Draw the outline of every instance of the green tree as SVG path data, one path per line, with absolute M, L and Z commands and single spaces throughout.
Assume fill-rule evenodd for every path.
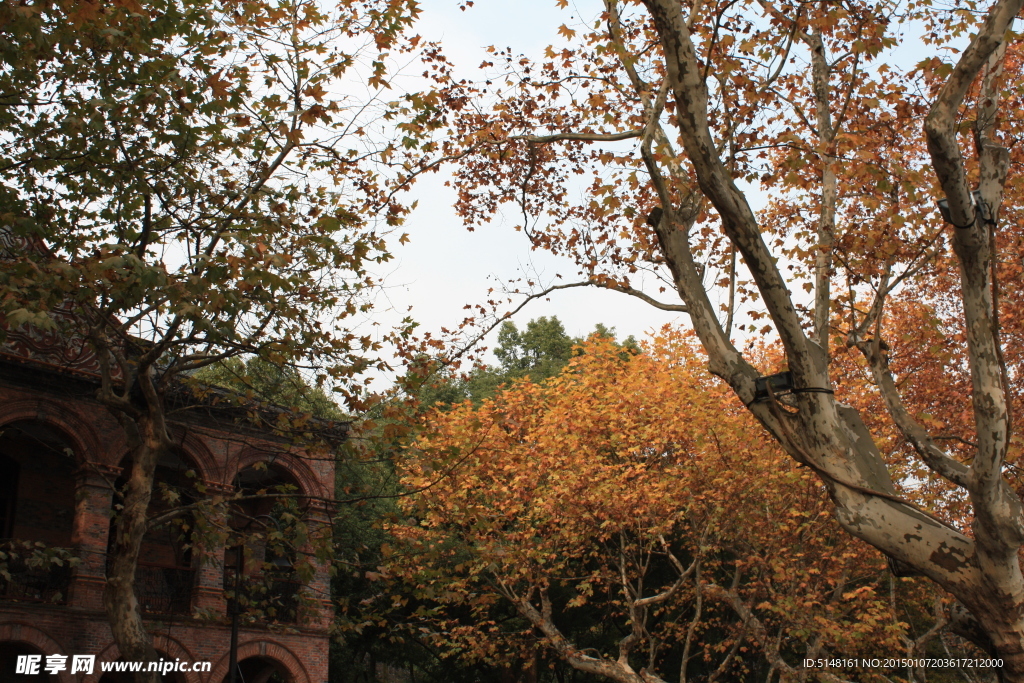
M 233 357 L 216 364 L 200 368 L 192 377 L 200 383 L 216 386 L 229 391 L 233 398 L 241 402 L 255 402 L 271 404 L 306 413 L 323 420 L 339 421 L 345 419 L 345 415 L 323 389 L 311 386 L 295 367 L 278 365 L 257 356 L 246 359 Z
M 414 1 L 340 0 L 335 4 L 298 0 L 113 0 L 109 2 L 41 1 L 32 5 L 6 0 L 0 3 L 0 216 L 5 264 L 0 274 L 0 310 L 6 327 L 29 325 L 59 332 L 99 360 L 101 382 L 97 397 L 119 420 L 130 440 L 129 474 L 113 540 L 104 602 L 115 640 L 127 660 L 156 659 L 133 589 L 136 561 L 147 522 L 156 464 L 169 447 L 167 392 L 196 369 L 242 355 L 255 355 L 275 366 L 313 365 L 322 376 L 331 375 L 348 403 L 358 406 L 362 394 L 350 379 L 375 364 L 380 341 L 341 329 L 346 318 L 368 311 L 374 282 L 367 268 L 389 258 L 385 237 L 406 211 L 394 197 L 414 166 L 402 153 L 415 153 L 418 124 L 412 115 L 402 146 L 369 136 L 378 117 L 406 117 L 414 97 L 391 106 L 372 96 L 361 102 L 338 93 L 386 86 L 388 54 L 413 49 L 404 32 L 418 12 Z M 404 169 L 399 175 L 387 173 L 388 163 Z
M 469 399 L 477 403 L 484 399 L 493 397 L 500 387 L 521 379 L 539 382 L 559 374 L 583 342 L 593 336 L 615 340 L 615 330 L 600 323 L 596 324 L 594 331 L 585 337 L 571 337 L 567 333 L 562 322 L 555 316 L 549 318 L 543 316 L 529 321 L 524 330 L 520 330 L 513 321 L 504 321 L 499 328 L 494 355 L 499 361 L 499 365 L 478 367 L 462 378 L 453 372 L 442 371 L 437 379 L 419 390 L 418 398 L 423 405 L 432 406 L 438 403 L 450 405 Z M 618 345 L 625 352 L 639 352 L 639 346 L 631 335 Z
M 508 378 L 530 377 L 532 381 L 540 381 L 558 373 L 571 357 L 574 340 L 567 335 L 563 325 L 557 317 L 542 317 L 529 321 L 521 333 L 512 321 L 505 322 L 499 330 L 497 347 L 493 353 L 499 360 L 501 373 Z

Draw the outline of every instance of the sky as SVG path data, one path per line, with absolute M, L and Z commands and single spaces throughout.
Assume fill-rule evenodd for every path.
M 502 283 L 524 275 L 545 285 L 576 280 L 576 267 L 545 252 L 531 251 L 526 236 L 513 230 L 520 217 L 514 213 L 475 232 L 468 232 L 452 209 L 454 190 L 445 186 L 445 173 L 421 179 L 409 197 L 419 203 L 404 227 L 412 241 L 405 246 L 392 245 L 396 256 L 385 276 L 385 290 L 378 301 L 373 320 L 383 324 L 409 315 L 421 324 L 420 330 L 434 332 L 457 325 L 467 314 L 463 306 L 485 301 L 489 287 L 500 291 Z M 591 23 L 601 13 L 601 0 L 576 0 L 560 11 L 555 0 L 480 0 L 464 11 L 459 9 L 460 0 L 424 0 L 422 16 L 414 30 L 428 40 L 439 41 L 461 77 L 477 79 L 476 67 L 489 56 L 485 49 L 490 45 L 537 57 L 547 45 L 562 43 L 557 29 L 563 24 Z M 667 324 L 689 326 L 685 314 L 661 311 L 621 293 L 588 287 L 552 293 L 550 300 L 532 302 L 513 319 L 521 327 L 532 318 L 555 315 L 562 320 L 569 335 L 584 336 L 599 323 L 615 329 L 621 339 L 631 334 L 639 338 Z M 906 36 L 892 58 L 906 68 L 934 53 L 934 47 L 923 48 L 912 36 Z M 766 201 L 756 190 L 747 195 L 756 209 Z M 668 303 L 677 303 L 670 292 L 659 296 Z M 566 279 L 555 280 L 558 273 Z M 493 345 L 493 333 L 487 342 Z
M 525 234 L 515 232 L 516 214 L 474 232 L 467 231 L 453 211 L 454 191 L 444 185 L 448 176 L 440 174 L 423 178 L 409 195 L 420 203 L 403 227 L 412 241 L 404 246 L 393 245 L 396 257 L 386 278 L 386 288 L 377 305 L 375 318 L 388 309 L 395 317 L 412 307 L 410 314 L 427 332 L 457 325 L 467 314 L 463 306 L 487 300 L 487 289 L 524 274 L 539 275 L 540 281 L 554 285 L 556 272 L 564 274 L 567 282 L 577 270 L 571 263 L 531 249 Z M 487 56 L 486 46 L 511 47 L 515 53 L 538 54 L 549 44 L 562 42 L 556 31 L 560 25 L 577 23 L 582 17 L 591 22 L 600 12 L 600 1 L 577 2 L 565 10 L 558 10 L 555 0 L 478 0 L 475 6 L 460 12 L 457 0 L 426 0 L 416 31 L 426 39 L 442 41 L 446 55 L 466 77 L 475 77 L 474 70 Z M 685 315 L 657 310 L 625 294 L 603 290 L 581 288 L 554 293 L 549 301 L 533 301 L 513 319 L 521 327 L 532 318 L 556 315 L 571 336 L 582 336 L 592 331 L 598 322 L 616 329 L 620 339 L 632 334 L 638 337 L 665 324 L 685 323 Z M 665 301 L 677 303 L 666 295 Z

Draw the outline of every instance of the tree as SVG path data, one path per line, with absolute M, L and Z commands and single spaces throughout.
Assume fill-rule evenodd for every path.
M 416 13 L 416 3 L 343 0 L 333 5 L 302 0 L 275 2 L 167 0 L 108 2 L 0 3 L 0 127 L 5 143 L 1 158 L 0 210 L 5 261 L 0 277 L 0 309 L 5 327 L 28 325 L 61 333 L 98 358 L 102 383 L 97 394 L 128 434 L 130 467 L 113 545 L 104 602 L 116 642 L 126 659 L 156 659 L 133 590 L 135 567 L 153 493 L 155 466 L 170 446 L 168 392 L 181 390 L 192 371 L 248 353 L 274 365 L 311 368 L 321 382 L 331 375 L 348 403 L 358 405 L 361 391 L 351 379 L 375 363 L 380 340 L 341 329 L 341 322 L 368 311 L 374 282 L 367 267 L 389 259 L 385 237 L 406 211 L 394 195 L 415 170 L 403 151 L 415 149 L 418 133 L 407 129 L 403 146 L 370 136 L 371 124 L 415 113 L 414 96 L 388 106 L 375 96 L 360 102 L 342 94 L 347 79 L 374 90 L 386 87 L 388 54 L 412 50 L 417 41 L 404 35 Z
M 1022 3 L 1009 0 L 950 11 L 936 3 L 693 2 L 605 0 L 601 20 L 580 30 L 562 26 L 568 46 L 550 48 L 539 62 L 496 50 L 488 87 L 438 78 L 449 85 L 450 149 L 461 151 L 458 207 L 470 223 L 483 223 L 504 199 L 518 202 L 532 246 L 573 256 L 586 283 L 626 292 L 661 307 L 673 307 L 636 288 L 637 274 L 650 270 L 682 300 L 714 374 L 722 378 L 794 460 L 811 468 L 828 488 L 839 524 L 886 554 L 901 571 L 922 573 L 957 598 L 957 629 L 1004 662 L 1003 680 L 1024 681 L 1024 583 L 1018 555 L 1024 535 L 1020 497 L 1003 474 L 1012 457 L 1011 404 L 1018 400 L 1016 289 L 1019 281 L 1019 181 L 1009 171 L 1020 154 L 1015 142 L 1020 100 L 1020 58 L 1011 25 Z M 832 363 L 843 346 L 860 351 L 893 425 L 927 471 L 930 486 L 969 507 L 969 523 L 938 516 L 906 500 L 913 481 L 892 477 L 860 413 L 844 403 Z M 907 69 L 891 62 L 892 53 L 914 35 L 932 51 L 959 39 L 964 46 L 952 63 L 934 55 Z M 760 369 L 741 349 L 736 333 L 772 335 L 785 351 L 780 365 Z M 923 400 L 965 405 L 956 388 L 969 394 L 968 410 L 953 436 L 935 428 L 939 421 L 914 409 Z M 924 305 L 917 316 L 944 339 L 936 350 L 920 353 L 925 330 L 900 327 L 914 298 Z M 771 194 L 764 210 L 756 213 L 745 189 L 758 183 Z M 930 368 L 925 377 L 896 373 L 900 365 Z M 774 393 L 762 377 L 780 372 Z M 582 202 L 572 202 L 584 181 L 589 178 Z M 942 374 L 967 380 L 933 384 Z M 464 102 L 489 100 L 488 106 L 466 107 Z M 941 199 L 943 218 L 932 207 Z
M 527 377 L 536 380 L 552 376 L 558 373 L 572 355 L 574 340 L 566 333 L 560 320 L 554 316 L 530 320 L 521 332 L 512 320 L 503 322 L 498 331 L 497 344 L 493 354 L 499 359 L 499 366 L 476 368 L 463 383 L 466 396 L 478 401 L 494 395 L 499 386 Z
M 450 405 L 469 399 L 478 403 L 484 399 L 493 397 L 500 387 L 525 378 L 538 382 L 558 374 L 586 339 L 572 337 L 567 334 L 561 321 L 556 316 L 542 317 L 527 322 L 525 330 L 520 331 L 513 321 L 505 320 L 498 329 L 497 345 L 493 352 L 500 362 L 497 366 L 477 366 L 465 377 L 458 377 L 451 371 L 419 391 L 418 398 L 423 405 L 429 407 L 439 402 Z M 616 331 L 598 322 L 589 337 L 597 336 L 614 340 Z M 631 335 L 619 347 L 629 352 L 639 351 L 635 340 Z
M 386 569 L 410 586 L 401 592 L 441 605 L 433 614 L 422 608 L 412 630 L 457 657 L 490 663 L 555 658 L 582 672 L 625 683 L 650 683 L 668 680 L 770 680 L 775 672 L 784 680 L 808 675 L 803 659 L 873 657 L 882 652 L 920 656 L 936 647 L 945 619 L 931 617 L 929 599 L 912 582 L 889 586 L 881 557 L 847 535 L 828 515 L 826 499 L 812 472 L 788 460 L 766 436 L 751 438 L 752 421 L 722 383 L 708 379 L 693 342 L 678 333 L 662 333 L 639 355 L 626 357 L 607 339 L 593 338 L 559 375 L 540 382 L 522 381 L 477 407 L 467 404 L 427 417 L 425 431 L 403 459 L 406 485 L 423 493 L 403 500 Z M 912 636 L 905 621 L 923 618 L 928 626 Z M 821 680 L 838 680 L 844 671 L 816 672 Z M 897 591 L 909 611 L 895 612 Z M 451 470 L 453 475 L 438 482 L 436 473 Z
M 511 321 L 504 323 L 498 333 L 498 347 L 494 350 L 504 372 L 510 376 L 524 376 L 529 375 L 539 380 L 556 374 L 568 361 L 572 352 L 572 339 L 565 333 L 563 325 L 556 317 L 530 320 L 522 334 Z
M 272 404 L 298 411 L 307 412 L 313 417 L 323 420 L 342 421 L 345 417 L 339 408 L 323 390 L 309 385 L 295 367 L 276 365 L 258 357 L 253 357 L 246 360 L 233 356 L 220 363 L 203 367 L 193 375 L 194 379 L 204 384 L 212 385 L 228 390 L 234 399 L 243 403 L 253 403 Z

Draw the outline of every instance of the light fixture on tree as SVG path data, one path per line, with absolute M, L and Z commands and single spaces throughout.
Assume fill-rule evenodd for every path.
M 898 578 L 909 578 L 913 577 L 924 576 L 924 573 L 911 565 L 896 558 L 886 553 L 883 553 L 886 559 L 889 570 L 893 577 Z
M 784 371 L 770 375 L 758 377 L 755 381 L 755 395 L 751 404 L 767 401 L 773 397 L 778 397 L 789 394 L 804 393 L 819 393 L 834 394 L 833 389 L 817 387 L 804 387 L 798 388 L 794 386 L 794 379 L 791 371 Z
M 755 380 L 755 394 L 753 402 L 759 402 L 766 401 L 772 396 L 781 396 L 792 392 L 793 388 L 793 379 L 791 370 L 783 372 L 759 377 Z
M 976 190 L 972 192 L 972 197 L 975 211 L 979 214 L 984 222 L 989 223 L 993 223 L 993 218 L 988 203 L 983 200 L 980 190 Z M 973 226 L 973 222 L 967 225 L 959 225 L 954 222 L 950 213 L 948 199 L 944 197 L 937 201 L 937 205 L 943 221 L 959 229 L 967 229 Z

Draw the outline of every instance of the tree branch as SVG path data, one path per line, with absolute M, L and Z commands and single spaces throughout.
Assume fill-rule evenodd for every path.
M 1008 153 L 990 137 L 993 129 L 989 121 L 980 121 L 975 133 L 981 142 L 980 206 L 976 205 L 968 186 L 967 173 L 957 137 L 956 117 L 969 87 L 993 57 L 998 55 L 1010 25 L 1024 4 L 1023 0 L 1000 0 L 992 6 L 982 26 L 960 58 L 932 106 L 925 123 L 925 133 L 933 167 L 947 201 L 950 217 L 954 226 L 953 247 L 960 265 L 962 299 L 965 318 L 978 449 L 970 470 L 968 486 L 977 518 L 975 527 L 980 549 L 984 549 L 985 570 L 1001 574 L 1010 570 L 1018 587 L 1022 583 L 1017 551 L 1024 539 L 1020 500 L 1001 476 L 1009 441 L 1009 412 L 1006 398 L 1005 369 L 999 344 L 993 292 L 994 227 L 1008 164 Z M 995 94 L 991 81 L 983 94 L 991 101 L 982 102 L 982 116 L 994 116 Z
M 677 3 L 667 0 L 643 0 L 653 18 L 665 55 L 668 80 L 675 96 L 677 128 L 703 194 L 712 202 L 720 217 L 726 234 L 739 250 L 756 283 L 786 349 L 790 367 L 799 381 L 816 380 L 823 370 L 823 358 L 812 358 L 812 351 L 803 332 L 800 318 L 792 302 L 784 279 L 762 238 L 756 218 L 744 195 L 735 184 L 719 156 L 708 125 L 708 93 L 692 40 Z M 710 343 L 702 336 L 702 340 L 714 363 L 718 344 Z
M 558 133 L 544 136 L 532 135 L 528 135 L 510 136 L 509 140 L 518 140 L 540 144 L 568 140 L 591 141 L 617 141 L 635 138 L 638 138 L 643 134 L 643 129 L 626 131 L 621 133 L 610 134 L 590 133 L 578 133 L 572 132 Z
M 874 380 L 891 418 L 899 430 L 915 449 L 929 468 L 944 478 L 962 487 L 967 487 L 969 480 L 969 468 L 951 457 L 935 443 L 925 428 L 913 418 L 905 408 L 887 361 L 880 347 L 880 339 L 860 340 L 856 345 L 867 361 Z

